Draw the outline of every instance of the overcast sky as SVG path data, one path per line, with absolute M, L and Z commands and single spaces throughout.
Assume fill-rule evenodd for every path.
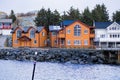
M 104 3 L 105 4 L 110 15 L 111 16 L 113 12 L 117 11 L 115 10 L 120 10 L 120 0 L 0 0 L 0 11 L 1 11 L 5 12 L 10 13 L 10 10 L 14 10 L 15 13 L 21 13 L 21 12 L 25 13 L 29 11 L 36 10 L 40 10 L 43 6 L 45 9 L 50 8 L 52 11 L 56 9 L 61 13 L 64 11 L 68 11 L 71 6 L 75 7 L 73 8 L 78 8 L 80 11 L 81 13 L 87 6 L 91 9 L 90 10 L 94 8 L 96 4 L 100 4 Z

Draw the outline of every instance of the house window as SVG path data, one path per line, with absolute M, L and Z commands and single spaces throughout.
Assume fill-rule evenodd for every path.
M 105 38 L 105 34 L 103 34 L 99 36 L 102 38 Z
M 70 30 L 67 30 L 67 33 L 70 34 Z
M 20 38 L 22 34 L 22 31 L 21 30 L 17 30 L 17 38 Z
M 84 45 L 88 45 L 88 40 L 84 40 Z
M 111 27 L 108 29 L 111 30 Z
M 117 38 L 117 35 L 115 33 L 115 38 Z
M 78 25 L 77 24 L 74 28 L 74 36 L 80 36 L 81 32 L 81 27 Z
M 45 36 L 45 34 L 46 33 L 42 32 L 42 36 Z
M 52 36 L 55 36 L 56 34 L 56 32 L 52 32 Z
M 47 44 L 47 42 L 48 41 L 44 40 L 44 44 Z
M 33 28 L 30 32 L 30 38 L 35 38 L 35 30 Z
M 34 44 L 38 43 L 36 42 L 38 41 L 34 40 Z
M 70 40 L 68 40 L 67 43 L 69 46 L 71 44 Z
M 118 39 L 120 37 L 119 33 L 118 35 Z
M 110 33 L 110 38 L 112 38 L 112 35 Z
M 81 41 L 79 40 L 74 40 L 74 45 L 81 45 Z
M 88 34 L 88 30 L 84 30 L 84 33 L 87 34 Z

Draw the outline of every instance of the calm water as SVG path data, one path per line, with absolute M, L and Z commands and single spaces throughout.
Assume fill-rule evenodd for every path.
M 118 66 L 102 65 L 82 65 L 66 64 L 50 63 L 44 62 L 40 63 L 42 62 L 37 62 L 36 66 L 35 79 L 33 80 L 120 80 L 120 67 Z M 16 61 L 4 60 L 0 60 L 0 80 L 31 80 L 33 65 L 33 63 L 31 62 L 24 62 Z

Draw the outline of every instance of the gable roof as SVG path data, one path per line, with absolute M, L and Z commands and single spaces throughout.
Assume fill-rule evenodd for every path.
M 61 26 L 67 26 L 73 23 L 75 20 L 65 20 L 61 22 L 60 25 Z
M 12 29 L 11 33 L 14 33 L 17 28 L 21 28 L 23 32 L 27 33 L 28 32 L 30 28 L 32 28 L 36 29 L 37 32 L 39 32 L 45 27 L 41 26 L 36 28 L 32 27 L 16 27 Z
M 95 28 L 100 29 L 104 29 L 111 25 L 113 22 L 95 22 L 94 24 Z M 119 24 L 120 24 L 120 22 L 116 22 Z

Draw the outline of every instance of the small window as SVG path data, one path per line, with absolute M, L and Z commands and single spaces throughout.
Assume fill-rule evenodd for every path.
M 47 41 L 45 39 L 44 44 L 47 44 Z
M 67 30 L 67 33 L 70 34 L 70 30 Z
M 33 28 L 30 32 L 30 38 L 35 38 L 35 30 Z
M 105 38 L 105 34 L 103 34 L 99 36 L 102 38 Z
M 117 35 L 115 35 L 115 38 L 117 38 Z
M 110 38 L 112 38 L 112 35 L 110 33 Z
M 74 40 L 74 45 L 81 45 L 81 41 L 79 40 Z
M 17 38 L 20 38 L 22 35 L 22 31 L 21 30 L 17 30 Z
M 108 29 L 111 30 L 111 27 Z
M 71 44 L 70 40 L 68 40 L 67 43 L 69 46 Z
M 42 32 L 42 36 L 45 36 L 45 34 L 46 33 Z
M 34 40 L 34 44 L 38 43 L 36 42 L 38 41 Z
M 118 35 L 118 39 L 120 37 L 119 33 Z
M 52 32 L 52 36 L 55 36 L 56 34 L 56 32 Z
M 84 45 L 88 45 L 88 40 L 84 40 Z
M 88 34 L 88 30 L 84 30 L 84 33 L 87 34 Z

